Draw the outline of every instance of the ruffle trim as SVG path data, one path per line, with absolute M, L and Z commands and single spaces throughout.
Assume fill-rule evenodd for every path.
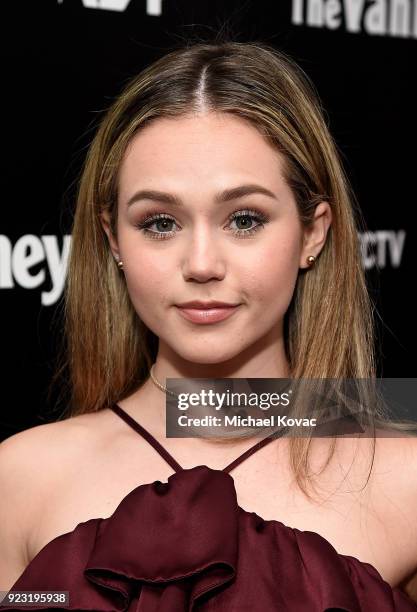
M 0 607 L 3 611 L 22 610 L 58 610 L 102 612 L 121 612 L 137 610 L 153 612 L 191 612 L 202 599 L 218 598 L 218 610 L 232 610 L 235 594 L 241 600 L 244 589 L 261 590 L 264 583 L 270 593 L 270 608 L 266 607 L 259 591 L 259 611 L 266 612 L 278 610 L 320 612 L 329 610 L 395 612 L 416 612 L 417 606 L 398 589 L 392 589 L 372 566 L 351 557 L 338 554 L 328 541 L 316 533 L 289 528 L 278 521 L 265 521 L 253 512 L 247 512 L 238 506 L 233 478 L 227 473 L 203 465 L 171 474 L 166 483 L 157 482 L 138 486 L 123 499 L 110 517 L 94 519 L 81 523 L 71 532 L 56 537 L 39 552 L 10 590 L 69 591 L 69 604 L 48 608 L 40 606 Z M 248 566 L 253 567 L 250 586 L 239 578 L 240 567 L 247 577 Z M 256 603 L 247 609 L 257 612 Z

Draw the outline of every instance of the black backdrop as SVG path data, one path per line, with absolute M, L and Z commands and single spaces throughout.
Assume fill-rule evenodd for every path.
M 281 0 L 219 0 L 44 0 L 40 2 L 11 1 L 2 3 L 2 72 L 4 109 L 2 125 L 3 173 L 0 230 L 1 365 L 1 439 L 52 417 L 54 405 L 48 405 L 46 392 L 53 370 L 56 346 L 53 323 L 59 308 L 70 241 L 70 227 L 76 180 L 98 117 L 132 75 L 188 37 L 213 37 L 221 29 L 238 41 L 262 40 L 292 55 L 314 81 L 323 102 L 328 122 L 339 148 L 350 179 L 364 213 L 369 232 L 360 235 L 369 288 L 377 305 L 377 320 L 382 350 L 379 377 L 414 377 L 415 314 L 414 299 L 415 269 L 416 144 L 417 0 Z

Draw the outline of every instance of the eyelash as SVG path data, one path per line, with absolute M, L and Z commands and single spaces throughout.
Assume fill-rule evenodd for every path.
M 236 211 L 229 216 L 229 222 L 239 218 L 250 217 L 258 221 L 257 225 L 248 229 L 241 229 L 233 230 L 233 234 L 236 236 L 245 238 L 253 235 L 267 223 L 269 219 L 263 212 L 247 209 L 240 211 Z M 135 224 L 136 227 L 152 239 L 163 240 L 170 238 L 176 233 L 172 231 L 168 232 L 155 232 L 148 229 L 154 222 L 161 220 L 165 220 L 176 221 L 173 217 L 164 213 L 156 213 L 158 214 L 145 215 L 145 217 Z

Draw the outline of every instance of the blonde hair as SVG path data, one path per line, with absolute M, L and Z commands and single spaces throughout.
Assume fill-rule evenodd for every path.
M 132 305 L 124 280 L 116 265 L 100 220 L 100 214 L 106 210 L 110 216 L 113 235 L 117 236 L 117 176 L 122 157 L 133 135 L 145 126 L 161 117 L 180 117 L 191 113 L 213 111 L 231 114 L 247 120 L 259 130 L 284 158 L 284 179 L 293 191 L 302 224 L 309 224 L 319 201 L 326 201 L 331 205 L 332 221 L 325 244 L 313 268 L 300 271 L 292 300 L 284 321 L 286 351 L 292 378 L 374 378 L 376 374 L 373 309 L 366 285 L 359 247 L 358 232 L 366 226 L 344 171 L 337 147 L 328 129 L 319 97 L 310 79 L 290 57 L 264 43 L 224 41 L 190 43 L 163 56 L 132 79 L 107 111 L 89 148 L 79 185 L 64 296 L 65 335 L 61 363 L 54 377 L 54 382 L 66 368 L 70 397 L 67 412 L 70 416 L 97 411 L 128 396 L 146 380 L 157 353 L 158 338 L 142 323 Z M 309 438 L 291 439 L 291 462 L 300 488 L 308 475 Z

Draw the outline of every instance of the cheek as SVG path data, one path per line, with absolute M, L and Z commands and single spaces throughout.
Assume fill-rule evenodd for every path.
M 242 278 L 244 278 L 244 289 L 249 302 L 256 302 L 264 309 L 270 308 L 274 310 L 285 311 L 289 305 L 294 291 L 299 269 L 299 243 L 295 240 L 288 240 L 275 241 L 259 250 L 256 257 L 250 257 L 242 271 Z
M 137 257 L 131 257 L 128 265 L 125 265 L 125 276 L 127 288 L 132 302 L 139 315 L 142 316 L 145 311 L 153 310 L 156 304 L 162 306 L 172 300 L 172 295 L 170 295 L 170 278 L 172 280 L 173 276 L 172 272 L 167 265 L 166 258 L 159 259 L 142 253 L 135 256 Z

